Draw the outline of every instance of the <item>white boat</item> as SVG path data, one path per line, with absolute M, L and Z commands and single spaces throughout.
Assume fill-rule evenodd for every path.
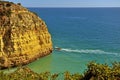
M 53 49 L 60 51 L 62 49 L 60 47 L 56 47 Z

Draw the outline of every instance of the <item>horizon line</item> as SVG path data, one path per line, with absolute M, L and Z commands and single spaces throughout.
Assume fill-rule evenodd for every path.
M 102 6 L 104 7 L 100 6 L 100 7 L 99 6 L 97 7 L 42 7 L 38 6 L 38 7 L 37 6 L 35 7 L 31 6 L 33 7 L 28 7 L 26 8 L 120 8 L 120 7 L 106 7 Z

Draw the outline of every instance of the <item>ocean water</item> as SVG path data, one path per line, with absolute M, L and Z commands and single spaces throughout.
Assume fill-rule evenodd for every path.
M 102 64 L 106 63 L 109 65 L 114 62 L 120 62 L 120 8 L 29 8 L 29 10 L 37 13 L 46 23 L 48 27 L 48 29 L 52 36 L 53 46 L 54 47 L 60 47 L 61 49 L 60 51 L 54 50 L 52 54 L 42 58 L 36 61 L 29 64 L 28 65 L 31 69 L 37 72 L 42 72 L 49 71 L 53 73 L 61 73 L 67 71 L 69 71 L 73 73 L 77 72 L 81 73 L 85 71 L 87 68 L 87 64 L 92 61 L 95 61 Z

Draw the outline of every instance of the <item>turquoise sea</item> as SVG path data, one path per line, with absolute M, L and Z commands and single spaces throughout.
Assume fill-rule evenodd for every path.
M 42 72 L 49 71 L 53 73 L 61 73 L 67 71 L 73 72 L 71 73 L 77 72 L 81 73 L 85 71 L 87 67 L 85 66 L 91 61 L 95 61 L 101 63 L 107 63 L 108 65 L 112 65 L 110 64 L 115 61 L 120 62 L 120 8 L 29 8 L 29 10 L 35 12 L 45 21 L 52 36 L 53 46 L 54 47 L 58 47 L 62 48 L 61 51 L 54 50 L 52 54 L 42 58 L 36 61 L 29 64 L 28 65 L 31 69 L 37 72 Z

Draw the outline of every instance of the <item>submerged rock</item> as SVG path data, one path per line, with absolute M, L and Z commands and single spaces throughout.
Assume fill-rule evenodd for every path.
M 47 55 L 51 53 L 53 49 L 52 46 L 51 36 L 44 21 L 35 14 L 36 13 L 31 12 L 27 9 L 23 7 L 22 7 L 20 3 L 19 4 L 15 4 L 11 2 L 1 1 L 0 2 L 0 67 L 2 68 L 6 68 L 21 65 L 27 64 L 35 60 L 40 57 Z

